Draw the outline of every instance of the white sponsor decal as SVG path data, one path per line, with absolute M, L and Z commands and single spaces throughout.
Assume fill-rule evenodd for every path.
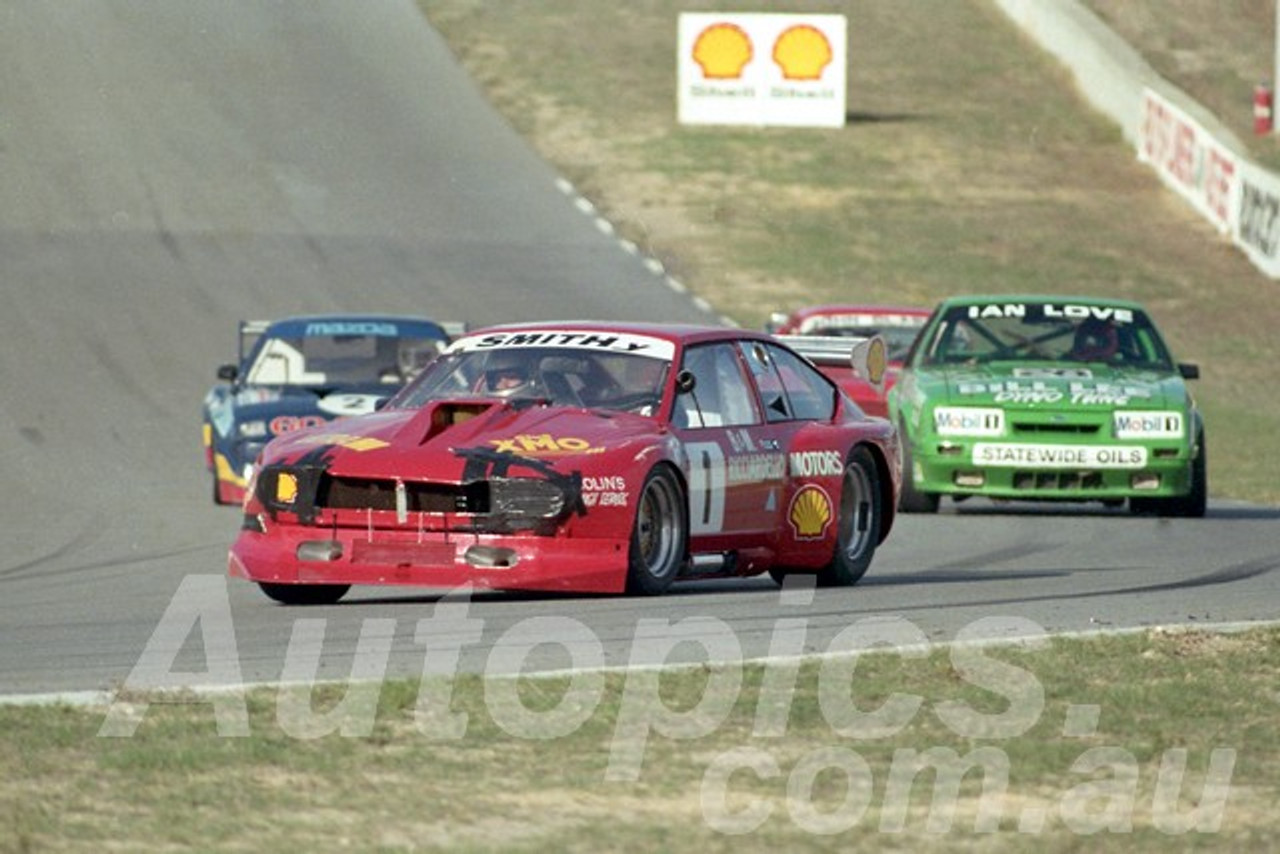
M 1091 383 L 1071 382 L 1070 387 L 1072 402 L 1083 404 L 1105 404 L 1121 406 L 1127 405 L 1132 399 L 1149 399 L 1152 395 L 1152 390 L 1148 387 L 1101 382 Z
M 687 469 L 690 533 L 695 535 L 717 533 L 723 529 L 727 481 L 724 451 L 719 444 L 712 442 L 698 442 L 685 445 L 689 460 Z
M 584 476 L 582 482 L 582 490 L 590 492 L 619 491 L 627 491 L 627 485 L 625 477 L 618 475 L 611 476 Z
M 1093 375 L 1091 369 L 1084 367 L 1016 367 L 1011 372 L 1014 377 L 1026 379 L 1090 379 Z
M 312 322 L 307 324 L 304 331 L 304 336 L 363 336 L 396 337 L 399 333 L 397 326 L 393 323 L 341 321 L 332 322 Z
M 976 443 L 973 449 L 972 462 L 976 465 L 1004 467 L 1028 467 L 1044 469 L 1070 469 L 1081 468 L 1104 469 L 1136 469 L 1144 467 L 1147 461 L 1147 449 L 1143 447 L 1115 447 L 1042 445 L 1024 444 Z
M 550 348 L 574 349 L 627 354 L 670 360 L 674 355 L 674 344 L 666 340 L 648 336 L 620 333 L 547 329 L 533 329 L 525 331 L 497 332 L 460 339 L 449 348 L 449 352 L 472 351 L 486 351 L 499 349 Z
M 625 492 L 583 492 L 582 497 L 584 505 L 589 508 L 596 507 L 627 507 L 629 502 L 629 493 Z
M 1184 434 L 1182 414 L 1177 412 L 1158 412 L 1128 411 L 1114 413 L 1115 436 L 1121 439 L 1146 439 L 1181 438 Z
M 808 333 L 816 330 L 839 329 L 861 329 L 869 327 L 893 327 L 914 328 L 922 326 L 927 318 L 923 316 L 911 315 L 853 313 L 855 314 L 834 314 L 811 316 L 802 321 L 799 327 L 801 333 Z
M 1116 307 L 1066 304 L 1061 305 L 1043 304 L 1043 317 L 1079 320 L 1094 318 L 1122 323 L 1133 323 L 1133 312 L 1129 309 Z M 970 306 L 967 312 L 970 319 L 993 318 L 1025 318 L 1028 312 L 1028 304 L 1016 303 L 998 305 Z
M 1077 379 L 1070 382 L 1065 391 L 1044 381 L 1048 379 L 1065 378 L 1070 375 L 1065 370 L 1061 376 L 1052 376 L 1046 373 L 1037 374 L 1043 379 L 1030 379 L 1036 373 L 1016 374 L 1023 381 L 1011 380 L 984 382 L 961 382 L 956 386 L 960 395 L 991 395 L 995 403 L 1055 403 L 1068 400 L 1073 404 L 1125 406 L 1135 399 L 1148 399 L 1153 395 L 1148 387 L 1102 382 L 1083 382 Z
M 737 453 L 752 453 L 756 451 L 755 444 L 750 434 L 747 430 L 728 430 L 726 434 L 733 451 Z
M 323 412 L 337 416 L 345 416 L 366 414 L 374 412 L 378 401 L 386 396 L 367 394 L 335 394 L 326 396 L 318 401 L 317 406 Z
M 957 435 L 999 437 L 1004 433 L 1004 412 L 999 409 L 985 409 L 961 407 L 940 407 L 934 410 L 934 421 L 935 431 L 940 435 Z
M 809 451 L 790 453 L 790 469 L 792 476 L 803 477 L 838 476 L 843 473 L 843 457 L 838 451 Z
M 1013 388 L 997 392 L 994 396 L 994 401 L 998 403 L 1055 403 L 1061 401 L 1064 395 L 1061 391 L 1049 388 Z
M 729 484 L 753 483 L 778 480 L 782 478 L 785 466 L 785 457 L 780 454 L 757 453 L 731 457 L 727 462 L 727 478 Z
M 957 391 L 962 395 L 992 395 L 995 402 L 1006 403 L 1053 403 L 1061 401 L 1064 396 L 1063 392 L 1039 380 L 1024 383 L 1013 380 L 985 382 L 960 382 Z

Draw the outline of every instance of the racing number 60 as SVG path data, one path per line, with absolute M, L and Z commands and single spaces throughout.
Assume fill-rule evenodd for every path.
M 719 533 L 723 528 L 725 509 L 725 495 L 727 478 L 724 452 L 718 443 L 710 442 L 686 444 L 686 450 L 689 456 L 689 476 L 690 534 Z

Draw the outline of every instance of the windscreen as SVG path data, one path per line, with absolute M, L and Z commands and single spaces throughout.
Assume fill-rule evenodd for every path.
M 949 309 L 932 329 L 929 341 L 922 342 L 921 359 L 922 364 L 975 364 L 999 361 L 1066 361 L 1169 371 L 1173 370 L 1171 356 L 1146 314 L 1131 307 L 1010 302 L 1001 304 L 961 305 Z
M 556 405 L 625 411 L 645 415 L 657 414 L 670 362 L 664 358 L 613 352 L 595 352 L 583 348 L 527 347 L 451 351 L 428 367 L 418 379 L 387 405 L 392 408 L 418 408 L 433 400 L 483 398 L 536 401 Z
M 247 383 L 259 385 L 304 386 L 402 385 L 415 376 L 439 354 L 443 343 L 435 339 L 369 334 L 342 334 L 338 335 L 302 335 L 294 337 L 270 337 L 262 340 L 247 375 Z

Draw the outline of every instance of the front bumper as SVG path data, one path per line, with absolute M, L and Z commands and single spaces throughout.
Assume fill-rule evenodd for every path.
M 1018 500 L 1104 501 L 1131 498 L 1170 498 L 1186 495 L 1192 488 L 1192 462 L 1199 449 L 1180 444 L 1120 445 L 1101 447 L 1095 445 L 1001 442 L 1002 454 L 984 454 L 981 440 L 935 440 L 918 444 L 912 450 L 912 472 L 904 472 L 918 491 L 959 496 L 975 495 Z M 1134 463 L 1134 454 L 1145 448 L 1142 462 Z M 998 464 L 985 461 L 998 456 Z
M 243 529 L 229 552 L 229 575 L 257 582 L 283 584 L 390 585 L 454 588 L 469 585 L 481 589 L 568 591 L 615 594 L 625 589 L 630 536 L 614 538 L 415 532 L 307 526 L 265 520 L 266 533 Z

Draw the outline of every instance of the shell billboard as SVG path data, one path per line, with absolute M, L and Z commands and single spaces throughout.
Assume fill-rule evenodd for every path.
M 825 127 L 843 127 L 846 113 L 847 22 L 844 15 L 681 13 L 678 30 L 678 121 L 687 124 L 765 125 Z

